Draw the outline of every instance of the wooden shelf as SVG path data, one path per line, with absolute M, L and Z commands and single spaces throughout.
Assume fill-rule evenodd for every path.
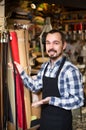
M 74 20 L 62 20 L 62 23 L 66 24 L 64 23 L 71 23 L 69 24 L 74 23 L 82 23 L 86 22 L 86 19 L 78 19 Z
M 86 10 L 82 10 L 84 11 L 81 10 L 79 11 L 74 11 L 64 12 L 60 13 L 63 15 L 67 14 L 65 15 L 72 14 L 70 15 L 75 14 L 86 14 Z

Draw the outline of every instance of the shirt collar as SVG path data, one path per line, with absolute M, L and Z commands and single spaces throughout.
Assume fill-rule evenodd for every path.
M 63 58 L 62 56 L 60 59 L 55 61 L 53 65 L 54 66 L 59 66 Z M 51 61 L 49 59 L 49 64 L 51 64 Z

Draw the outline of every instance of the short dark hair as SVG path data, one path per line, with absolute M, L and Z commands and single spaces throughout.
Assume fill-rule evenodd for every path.
M 65 40 L 66 42 L 65 35 L 61 30 L 53 29 L 51 30 L 50 31 L 46 33 L 46 37 L 48 34 L 51 33 L 49 34 L 59 33 L 61 36 L 62 42 L 64 45 Z M 46 38 L 45 36 L 45 40 Z

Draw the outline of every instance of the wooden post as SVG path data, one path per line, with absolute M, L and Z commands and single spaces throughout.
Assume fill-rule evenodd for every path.
M 3 130 L 3 89 L 2 76 L 2 59 L 3 61 L 2 56 L 2 50 L 3 48 L 0 40 L 0 130 Z M 1 31 L 3 27 L 4 29 L 4 23 L 5 9 L 5 3 L 4 5 L 5 1 L 6 0 L 0 0 L 0 31 Z

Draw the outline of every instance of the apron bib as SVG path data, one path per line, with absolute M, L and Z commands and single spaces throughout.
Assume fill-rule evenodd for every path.
M 40 130 L 72 130 L 72 115 L 71 110 L 66 110 L 62 108 L 55 106 L 47 104 L 43 105 L 42 104 L 41 119 L 40 126 Z M 60 95 L 57 83 L 58 83 L 58 76 L 63 66 L 66 59 L 65 57 L 64 57 L 58 70 L 55 78 L 47 77 L 46 78 L 45 74 L 48 64 L 46 67 L 44 72 L 43 81 L 43 91 L 42 89 L 43 98 L 51 96 L 58 97 L 60 97 Z

